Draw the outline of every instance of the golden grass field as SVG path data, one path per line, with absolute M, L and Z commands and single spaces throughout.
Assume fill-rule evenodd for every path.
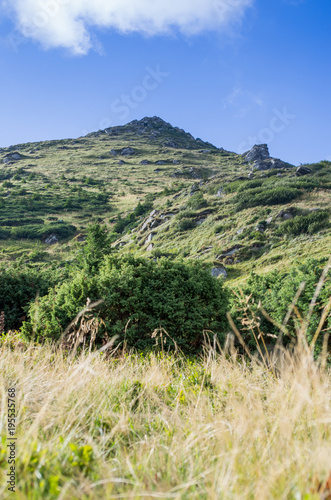
M 3 344 L 0 350 L 1 410 L 0 495 L 1 499 L 103 499 L 249 499 L 264 500 L 273 499 L 314 500 L 331 498 L 331 375 L 322 358 L 314 361 L 306 346 L 300 347 L 290 356 L 278 356 L 277 366 L 272 369 L 258 360 L 246 361 L 235 352 L 229 353 L 207 350 L 200 360 L 191 360 L 164 354 L 141 356 L 130 354 L 107 356 L 105 352 L 83 353 L 74 358 L 49 346 L 22 346 L 13 339 Z M 16 388 L 17 432 L 16 493 L 7 492 L 6 432 L 7 391 L 10 386 Z

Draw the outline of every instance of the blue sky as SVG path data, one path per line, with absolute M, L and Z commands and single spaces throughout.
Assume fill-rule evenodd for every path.
M 84 21 L 69 24 L 52 16 L 46 28 L 25 36 L 27 27 L 36 17 L 37 0 L 12 0 L 10 8 L 0 1 L 1 127 L 0 132 L 0 147 L 24 142 L 80 136 L 92 131 L 155 115 L 227 150 L 242 152 L 257 143 L 268 142 L 271 155 L 295 164 L 331 159 L 330 123 L 331 111 L 331 71 L 330 64 L 331 40 L 330 36 L 331 0 L 209 0 L 181 0 L 181 10 L 176 12 L 174 0 L 159 0 L 160 9 L 145 17 L 150 0 L 125 0 L 135 7 L 129 15 L 121 13 L 121 2 L 114 0 L 114 11 L 108 12 L 105 6 L 110 0 L 95 0 L 95 11 L 86 13 L 86 0 L 71 0 L 76 7 L 77 20 L 85 15 Z M 41 0 L 63 2 L 61 13 L 67 9 L 65 0 Z

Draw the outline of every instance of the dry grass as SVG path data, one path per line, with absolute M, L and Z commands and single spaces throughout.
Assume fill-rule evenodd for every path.
M 0 351 L 1 409 L 1 431 L 3 452 L 0 456 L 0 498 L 29 499 L 110 499 L 114 498 L 219 499 L 331 499 L 331 491 L 327 483 L 331 470 L 331 372 L 315 363 L 305 351 L 287 360 L 277 377 L 257 361 L 247 362 L 240 358 L 210 352 L 200 361 L 151 354 L 147 357 L 129 355 L 107 359 L 104 353 L 84 354 L 73 361 L 48 347 L 13 348 L 5 345 Z M 15 494 L 7 492 L 5 481 L 8 466 L 5 455 L 7 389 L 14 386 L 17 391 L 17 429 L 18 445 L 17 468 L 17 489 Z

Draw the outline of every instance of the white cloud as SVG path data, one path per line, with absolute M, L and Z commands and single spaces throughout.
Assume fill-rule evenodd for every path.
M 47 48 L 54 47 L 66 47 L 76 54 L 85 54 L 95 45 L 91 31 L 94 28 L 112 29 L 122 33 L 136 32 L 151 35 L 163 33 L 171 33 L 174 29 L 189 35 L 200 33 L 205 30 L 223 29 L 228 24 L 241 18 L 245 11 L 256 0 L 3 0 L 1 10 L 7 14 L 11 13 L 15 18 L 18 30 L 25 36 L 40 42 Z

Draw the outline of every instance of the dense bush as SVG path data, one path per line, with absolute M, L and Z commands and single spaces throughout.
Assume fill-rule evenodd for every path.
M 0 219 L 0 224 L 1 226 L 12 227 L 16 227 L 25 225 L 38 224 L 44 224 L 44 220 L 43 219 L 33 218 L 22 218 L 18 219 L 12 218 L 7 218 L 5 219 Z
M 53 234 L 60 238 L 68 238 L 74 235 L 76 231 L 76 227 L 75 226 L 63 223 L 57 223 L 59 224 L 29 225 L 21 226 L 12 228 L 11 233 L 11 237 L 15 239 L 19 239 L 23 238 L 30 239 L 39 239 L 48 235 Z
M 30 302 L 38 296 L 42 296 L 48 293 L 49 288 L 62 281 L 68 276 L 68 271 L 64 269 L 58 269 L 54 266 L 40 269 L 25 265 L 23 270 L 19 264 L 10 268 L 0 267 L 0 312 L 4 310 L 5 316 L 5 325 L 6 329 L 16 329 L 20 327 L 25 316 Z
M 281 187 L 277 187 L 273 188 L 257 188 L 251 189 L 236 195 L 233 200 L 236 205 L 237 212 L 251 207 L 269 205 L 286 204 L 301 196 L 304 193 L 299 189 L 295 188 Z
M 201 192 L 198 192 L 191 197 L 187 203 L 187 207 L 194 210 L 198 210 L 207 206 L 207 202 Z
M 247 282 L 241 288 L 245 296 L 251 296 L 252 309 L 258 312 L 258 303 L 261 301 L 263 307 L 271 317 L 281 325 L 295 296 L 301 284 L 305 282 L 305 287 L 297 303 L 297 307 L 302 317 L 306 317 L 316 287 L 325 265 L 325 260 L 315 260 L 311 259 L 305 263 L 294 266 L 288 271 L 284 272 L 274 271 L 264 275 L 251 274 Z M 308 328 L 308 342 L 312 342 L 311 341 L 320 321 L 323 308 L 330 299 L 331 293 L 331 282 L 329 277 L 326 281 L 319 296 L 310 322 Z M 279 330 L 261 314 L 258 314 L 261 324 L 261 328 L 264 333 L 270 333 L 278 336 Z M 234 318 L 239 318 L 242 307 L 242 301 L 236 295 L 232 295 L 232 314 Z M 289 323 L 289 329 L 295 337 L 295 327 L 298 327 L 300 323 L 298 319 L 294 320 L 293 316 Z M 251 332 L 247 331 L 245 339 L 247 343 L 256 348 L 256 343 Z M 323 338 L 323 332 L 318 340 L 318 348 L 321 349 Z M 330 328 L 331 324 L 330 314 L 325 326 Z M 285 337 L 285 342 L 290 340 Z
M 86 271 L 79 272 L 72 279 L 50 291 L 50 293 L 31 306 L 29 313 L 30 321 L 25 324 L 23 332 L 30 338 L 35 331 L 38 337 L 58 339 L 65 328 L 85 306 L 88 297 L 91 301 L 103 299 L 104 303 L 95 310 L 95 314 L 105 322 L 105 329 L 110 336 L 119 335 L 119 341 L 123 341 L 125 328 L 128 323 L 125 339 L 129 347 L 140 349 L 151 348 L 155 345 L 155 340 L 151 336 L 152 332 L 162 326 L 183 351 L 190 352 L 201 347 L 204 330 L 213 330 L 221 340 L 226 324 L 225 314 L 228 302 L 228 297 L 221 281 L 217 280 L 198 262 L 188 264 L 161 259 L 157 263 L 143 259 L 136 259 L 132 257 L 107 256 L 97 273 L 90 274 Z M 104 338 L 101 331 L 97 340 L 100 344 Z M 174 346 L 168 337 L 166 345 Z
M 193 220 L 189 218 L 181 218 L 177 223 L 177 230 L 183 232 L 181 231 L 185 231 L 193 229 L 196 227 L 196 222 Z
M 313 234 L 326 227 L 329 225 L 329 212 L 325 211 L 315 211 L 307 215 L 298 216 L 285 222 L 281 224 L 277 231 L 277 234 L 297 236 L 303 233 Z

